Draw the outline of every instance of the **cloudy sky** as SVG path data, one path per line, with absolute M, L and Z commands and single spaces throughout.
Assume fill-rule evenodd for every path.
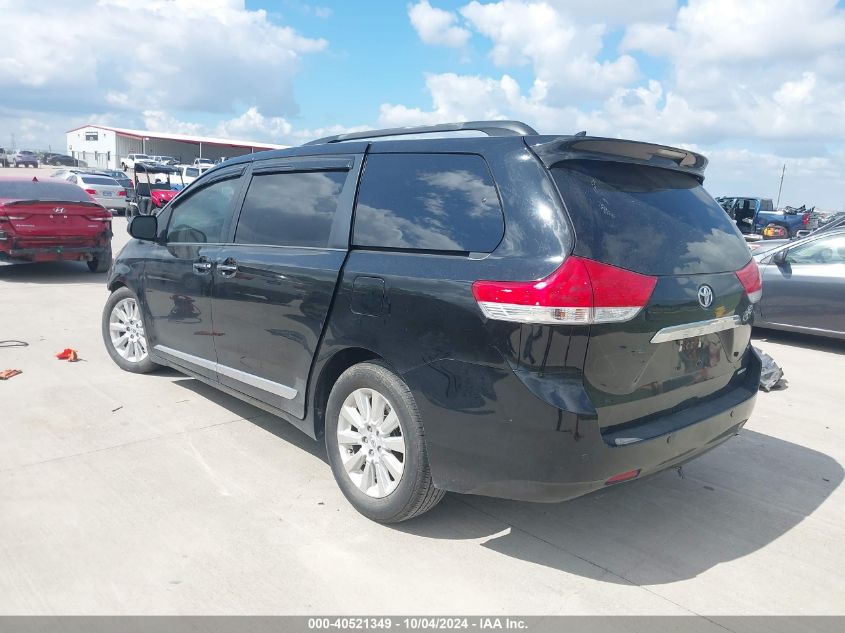
M 845 209 L 845 3 L 834 0 L 503 0 L 496 2 L 437 0 L 325 0 L 314 3 L 297 0 L 0 0 L 4 42 L 0 50 L 0 145 L 9 146 L 13 133 L 18 147 L 65 149 L 64 131 L 86 122 L 293 144 L 333 131 L 483 118 L 517 118 L 545 133 L 587 133 L 655 141 L 697 149 L 711 158 L 706 185 L 712 194 L 776 196 L 781 167 L 787 165 L 781 204 L 806 204 L 828 209 Z

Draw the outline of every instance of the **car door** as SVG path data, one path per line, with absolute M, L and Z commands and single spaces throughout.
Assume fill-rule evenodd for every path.
M 212 317 L 213 266 L 222 244 L 230 233 L 235 208 L 241 194 L 243 166 L 218 175 L 184 197 L 179 198 L 158 217 L 165 226 L 163 243 L 155 247 L 145 266 L 144 287 L 144 300 L 147 307 L 151 343 L 154 353 L 209 378 L 216 379 L 216 352 L 214 342 L 216 332 Z
M 305 410 L 305 391 L 311 366 L 348 249 L 353 200 L 361 161 L 360 156 L 322 156 L 262 161 L 254 164 L 231 243 L 224 245 L 216 255 L 213 306 L 220 382 L 301 418 Z
M 823 235 L 788 248 L 784 261 L 779 264 L 772 262 L 773 257 L 769 257 L 763 267 L 763 296 L 760 308 L 764 320 L 771 323 L 816 330 L 845 332 L 845 232 L 831 235 Z

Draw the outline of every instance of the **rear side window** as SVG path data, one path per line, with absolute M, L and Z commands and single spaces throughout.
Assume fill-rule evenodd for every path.
M 599 161 L 567 161 L 556 165 L 551 170 L 569 212 L 576 234 L 575 254 L 648 275 L 692 274 L 736 271 L 750 260 L 749 250 L 731 219 L 694 178 L 686 174 L 648 166 Z
M 91 198 L 81 189 L 75 185 L 67 182 L 42 180 L 43 181 L 32 181 L 18 182 L 0 181 L 0 198 L 19 200 L 52 200 L 68 202 L 91 202 Z
M 326 248 L 328 244 L 339 197 L 347 175 L 347 171 L 328 171 L 324 172 L 293 172 L 258 174 L 254 175 L 244 201 L 234 241 L 240 244 L 251 244 Z
M 353 243 L 358 246 L 443 251 L 476 252 L 492 252 L 504 235 L 504 218 L 492 176 L 483 158 L 476 155 L 439 154 L 371 154 L 367 159 L 356 208 Z

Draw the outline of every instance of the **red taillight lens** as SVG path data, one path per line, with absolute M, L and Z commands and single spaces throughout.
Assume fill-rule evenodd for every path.
M 97 191 L 94 189 L 85 189 L 85 192 L 93 196 L 97 194 Z
M 736 275 L 746 291 L 750 302 L 755 303 L 760 300 L 762 293 L 762 278 L 756 260 L 752 259 L 745 267 L 736 272 Z
M 473 293 L 484 315 L 491 319 L 531 323 L 566 324 L 580 324 L 622 322 L 632 319 L 646 305 L 657 282 L 655 278 L 580 257 L 570 256 L 549 276 L 538 281 L 520 282 L 476 281 L 472 287 Z
M 119 197 L 124 196 L 124 198 L 127 194 L 126 190 L 121 190 L 118 193 L 118 195 Z
M 809 213 L 805 213 L 802 218 L 802 223 L 805 227 L 806 226 L 808 225 L 810 221 L 810 217 Z
M 85 217 L 90 221 L 108 222 L 112 220 L 112 216 L 92 216 L 90 215 Z

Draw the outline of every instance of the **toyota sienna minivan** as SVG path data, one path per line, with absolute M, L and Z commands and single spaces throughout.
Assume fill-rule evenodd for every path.
M 103 311 L 102 332 L 109 354 L 122 369 L 142 374 L 166 365 L 280 416 L 325 445 L 335 479 L 349 502 L 365 516 L 384 523 L 406 520 L 433 508 L 447 491 L 555 503 L 680 465 L 737 434 L 752 413 L 761 365 L 750 345 L 752 310 L 762 291 L 760 273 L 735 225 L 702 186 L 707 159 L 691 151 L 632 141 L 573 135 L 543 136 L 520 122 L 488 121 L 354 133 L 322 139 L 303 146 L 233 158 L 203 174 L 155 216 L 133 217 L 129 230 L 133 238 L 114 261 L 107 283 L 111 294 Z

